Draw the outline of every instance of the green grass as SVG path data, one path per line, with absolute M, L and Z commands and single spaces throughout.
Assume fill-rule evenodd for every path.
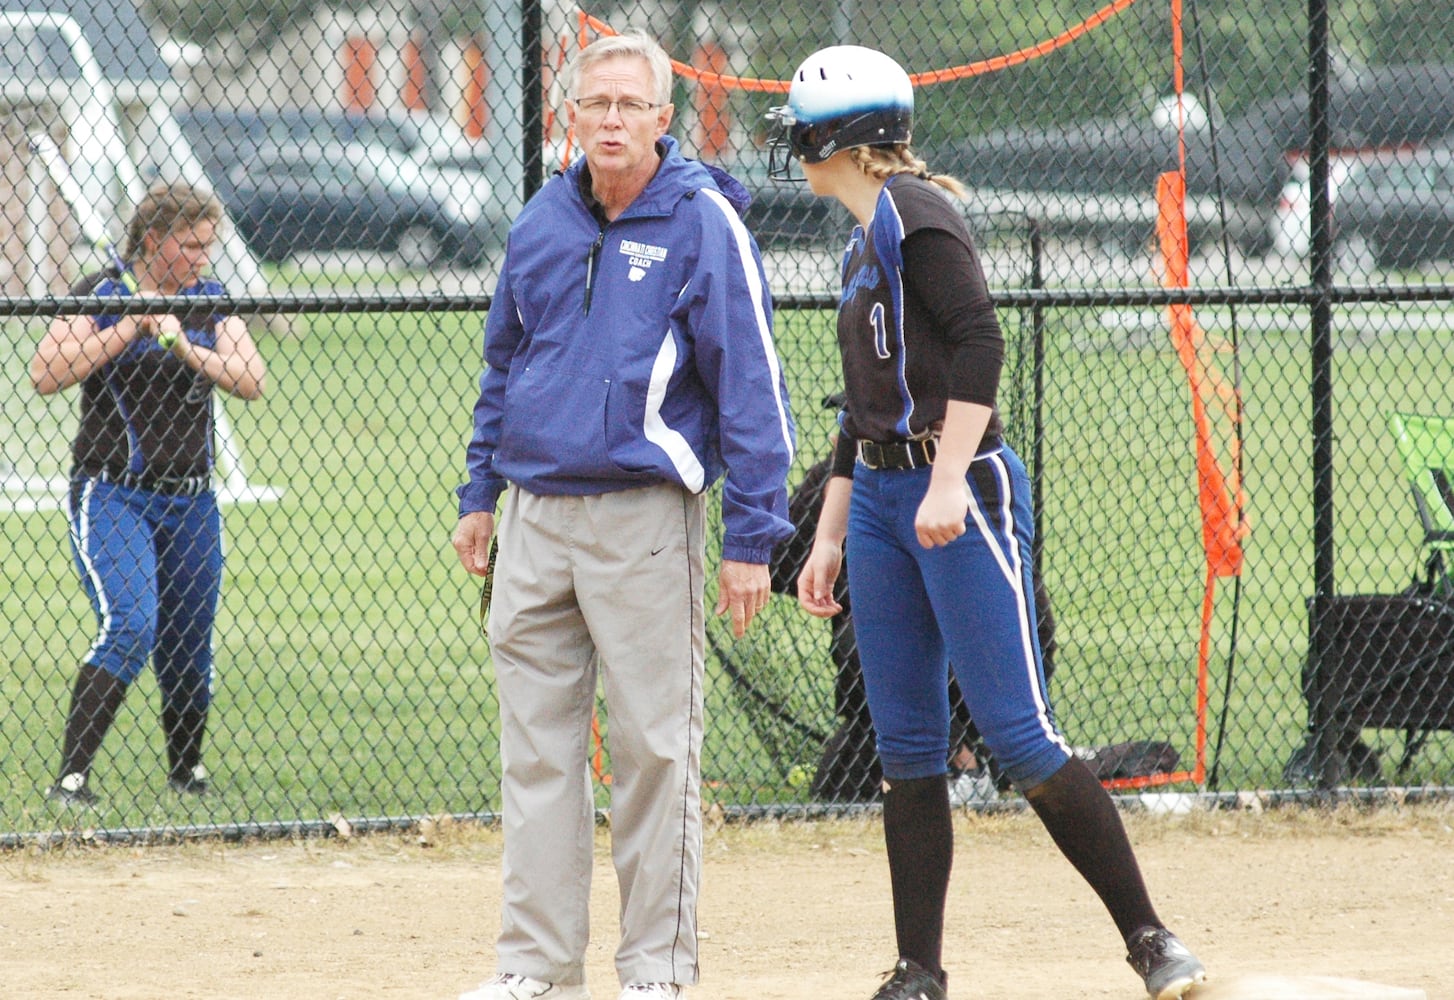
M 458 567 L 449 542 L 477 378 L 481 316 L 381 314 L 298 317 L 294 336 L 265 340 L 269 394 L 256 404 L 226 404 L 246 451 L 250 480 L 282 488 L 281 501 L 226 509 L 227 575 L 217 635 L 217 699 L 208 757 L 218 794 L 190 807 L 163 795 L 155 687 L 148 673 L 133 691 L 96 767 L 107 809 L 93 821 L 120 827 L 413 814 L 498 808 L 496 710 L 488 652 L 475 618 L 477 584 Z M 1059 622 L 1060 658 L 1054 688 L 1059 717 L 1074 743 L 1169 738 L 1191 764 L 1202 566 L 1186 380 L 1169 347 L 1121 344 L 1085 310 L 1050 315 L 1046 405 L 1044 571 Z M 1223 787 L 1271 786 L 1299 739 L 1305 716 L 1298 689 L 1312 567 L 1308 357 L 1303 334 L 1261 330 L 1242 345 L 1246 475 L 1253 525 L 1241 595 L 1236 665 L 1221 772 Z M 0 726 L 0 830 L 46 829 L 67 821 L 38 798 L 50 778 L 75 665 L 92 637 L 91 613 L 73 576 L 60 512 L 23 513 L 0 507 L 6 572 Z M 1451 369 L 1442 334 L 1404 331 L 1338 353 L 1336 503 L 1340 592 L 1384 591 L 1404 587 L 1417 563 L 1417 526 L 1384 417 L 1394 407 L 1439 410 Z M 715 657 L 708 661 L 708 731 L 703 764 L 709 796 L 730 805 L 803 800 L 786 774 L 817 759 L 817 741 L 771 720 L 743 695 Z M 825 627 L 781 597 L 740 644 L 715 620 L 713 643 L 812 731 L 831 730 L 832 677 Z M 796 478 L 826 447 L 832 416 L 818 401 L 839 384 L 831 315 L 806 312 L 779 315 L 778 336 L 800 433 Z M 12 393 L 4 412 L 23 453 L 62 468 L 74 400 L 38 402 Z M 1212 667 L 1213 738 L 1221 707 L 1234 593 L 1229 579 L 1219 585 Z M 1448 781 L 1451 746 L 1440 734 L 1417 763 L 1413 779 Z M 1005 315 L 1013 362 L 1025 348 L 1018 316 Z M 14 337 L 10 370 L 24 371 L 24 337 Z M 1202 324 L 1225 333 L 1225 318 L 1205 310 Z

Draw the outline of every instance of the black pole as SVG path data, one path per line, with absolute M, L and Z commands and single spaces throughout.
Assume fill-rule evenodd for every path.
M 523 90 L 522 105 L 523 142 L 522 161 L 524 165 L 522 185 L 523 202 L 528 202 L 544 183 L 544 110 L 542 0 L 522 0 L 521 13 L 522 86 Z
M 1044 305 L 1037 302 L 1031 309 L 1033 345 L 1033 429 L 1032 516 L 1034 535 L 1032 554 L 1034 565 L 1039 566 L 1043 543 L 1042 527 L 1044 503 L 1042 487 L 1044 460 L 1044 398 L 1046 311 Z M 1043 237 L 1038 219 L 1030 218 L 1028 222 L 1031 253 L 1030 288 L 1037 289 L 1044 288 L 1043 267 Z
M 1335 586 L 1333 486 L 1334 437 L 1333 432 L 1331 301 L 1329 293 L 1333 280 L 1333 265 L 1330 200 L 1328 195 L 1330 127 L 1328 11 L 1327 0 L 1309 0 L 1309 114 L 1310 136 L 1309 161 L 1311 222 L 1310 271 L 1312 290 L 1310 341 L 1311 365 L 1311 411 L 1313 495 L 1314 593 L 1321 598 L 1333 595 Z
M 1322 621 L 1335 590 L 1335 535 L 1333 481 L 1334 448 L 1331 320 L 1333 268 L 1330 200 L 1328 195 L 1330 122 L 1328 11 L 1327 0 L 1309 0 L 1309 160 L 1311 227 L 1310 252 L 1311 315 L 1310 336 L 1314 593 L 1309 605 L 1308 677 L 1319 676 Z M 1313 770 L 1321 787 L 1328 788 L 1344 780 L 1344 768 L 1339 765 L 1332 727 L 1324 725 L 1326 713 L 1320 694 L 1321 685 L 1313 683 L 1309 700 L 1309 723 Z

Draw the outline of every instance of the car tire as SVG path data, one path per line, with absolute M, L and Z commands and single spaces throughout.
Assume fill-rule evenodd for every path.
M 404 268 L 411 270 L 425 270 L 435 265 L 441 259 L 442 247 L 439 235 L 429 226 L 420 224 L 407 226 L 399 235 L 396 250 L 399 261 Z

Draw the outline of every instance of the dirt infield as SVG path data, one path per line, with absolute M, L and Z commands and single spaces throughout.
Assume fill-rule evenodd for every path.
M 297 842 L 23 850 L 0 855 L 0 995 L 10 1000 L 60 997 L 151 1000 L 179 998 L 452 998 L 490 972 L 498 908 L 499 836 L 493 831 L 448 827 L 419 835 Z M 1216 977 L 1267 973 L 1345 977 L 1425 990 L 1430 1000 L 1454 999 L 1454 807 L 1428 806 L 1396 810 L 1126 817 L 1161 914 L 1198 952 Z M 692 1000 L 867 998 L 894 957 L 886 869 L 878 823 L 865 821 L 724 826 L 709 832 L 701 911 L 703 981 Z M 953 997 L 995 1000 L 1027 997 L 1135 999 L 1142 996 L 1108 918 L 1030 816 L 960 816 L 946 947 Z M 598 846 L 589 973 L 596 1000 L 613 1000 L 618 989 L 612 963 L 617 895 L 602 835 Z

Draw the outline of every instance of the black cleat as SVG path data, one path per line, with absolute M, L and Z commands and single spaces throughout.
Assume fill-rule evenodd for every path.
M 45 798 L 64 805 L 93 808 L 99 804 L 99 798 L 89 789 L 87 776 L 79 771 L 65 775 L 54 785 L 45 789 Z
M 1172 932 L 1164 928 L 1144 927 L 1132 934 L 1128 941 L 1127 961 L 1144 981 L 1148 995 L 1154 1000 L 1178 1000 L 1195 984 L 1206 980 L 1205 970 L 1201 963 Z
M 888 980 L 873 994 L 870 1000 L 947 1000 L 947 994 L 940 978 L 911 960 L 900 958 Z

